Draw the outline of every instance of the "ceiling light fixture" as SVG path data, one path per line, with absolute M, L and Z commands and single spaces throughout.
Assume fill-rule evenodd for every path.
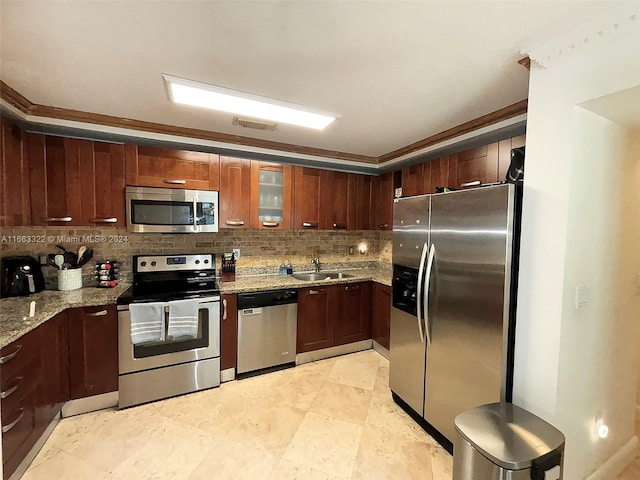
M 299 105 L 203 83 L 163 74 L 164 79 L 167 85 L 170 100 L 176 103 L 201 107 L 246 116 L 322 130 L 341 115 L 319 111 Z

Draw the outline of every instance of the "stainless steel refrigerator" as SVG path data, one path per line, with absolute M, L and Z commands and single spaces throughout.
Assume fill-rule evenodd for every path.
M 390 386 L 395 400 L 428 430 L 450 452 L 454 438 L 454 419 L 460 413 L 481 404 L 511 400 L 513 318 L 515 314 L 515 279 L 518 211 L 520 195 L 513 183 L 439 194 L 403 198 L 394 200 L 393 255 L 393 286 L 390 350 Z

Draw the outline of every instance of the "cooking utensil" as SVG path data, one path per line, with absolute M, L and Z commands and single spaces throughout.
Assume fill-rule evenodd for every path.
M 64 256 L 59 254 L 57 255 L 55 255 L 54 260 L 55 265 L 57 266 L 59 270 L 61 270 L 64 263 Z
M 93 258 L 93 248 L 86 248 L 82 256 L 82 257 L 77 260 L 77 267 L 80 267 L 87 263 L 87 262 Z
M 56 247 L 60 249 L 63 253 L 66 253 L 67 252 L 66 248 L 65 248 L 62 246 L 58 244 L 56 244 Z
M 80 247 L 77 254 L 78 262 L 82 257 L 83 255 L 87 249 L 84 245 Z
M 77 265 L 78 260 L 78 256 L 74 252 L 68 251 L 63 254 L 64 260 L 64 262 L 70 265 L 70 268 L 75 268 Z

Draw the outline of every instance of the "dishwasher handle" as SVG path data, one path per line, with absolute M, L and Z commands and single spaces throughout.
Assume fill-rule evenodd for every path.
M 265 307 L 292 304 L 298 302 L 298 294 L 297 290 L 289 289 L 287 290 L 277 290 L 243 294 L 238 294 L 238 312 L 247 309 Z

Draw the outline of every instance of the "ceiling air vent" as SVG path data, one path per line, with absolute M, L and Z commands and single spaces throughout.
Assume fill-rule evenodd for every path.
M 235 117 L 234 116 L 232 124 L 235 126 L 240 126 L 246 128 L 250 128 L 259 130 L 274 131 L 276 130 L 278 123 L 272 123 L 262 122 L 258 120 Z

